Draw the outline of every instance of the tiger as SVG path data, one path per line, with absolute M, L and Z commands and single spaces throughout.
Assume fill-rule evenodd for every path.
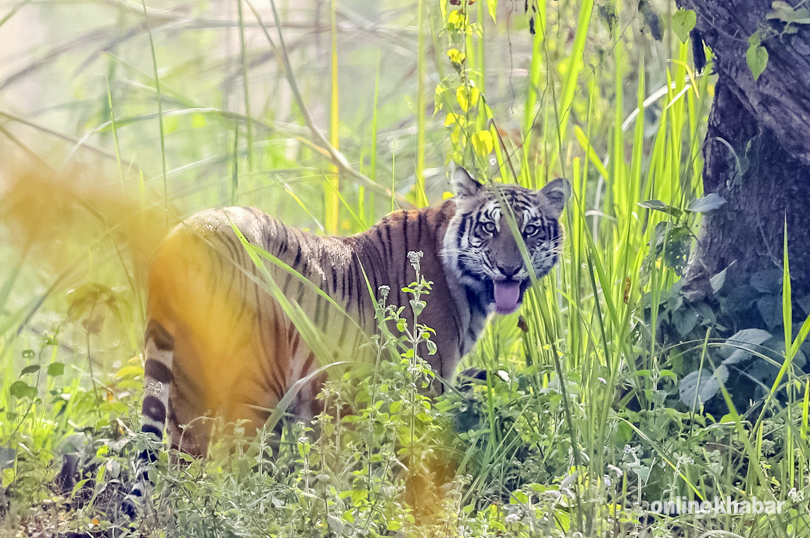
M 451 177 L 455 195 L 432 207 L 395 211 L 364 232 L 345 237 L 317 235 L 295 229 L 252 207 L 230 207 L 203 211 L 188 218 L 168 235 L 155 254 L 149 274 L 145 339 L 144 391 L 141 430 L 161 441 L 165 427 L 172 447 L 195 456 L 205 456 L 212 429 L 205 417 L 219 417 L 226 423 L 241 421 L 252 433 L 263 426 L 274 408 L 294 386 L 298 391 L 286 411 L 309 420 L 323 409 L 317 396 L 328 375 L 280 302 L 267 290 L 268 275 L 281 293 L 317 326 L 335 351 L 332 359 L 361 356 L 369 337 L 379 330 L 372 291 L 388 285 L 391 304 L 406 305 L 407 298 L 402 290 L 415 279 L 408 252 L 421 252 L 420 272 L 432 286 L 419 322 L 434 329 L 435 353 L 424 355 L 439 379 L 450 379 L 462 357 L 472 349 L 490 315 L 516 312 L 532 279 L 546 276 L 559 260 L 564 231 L 559 219 L 571 189 L 566 179 L 555 179 L 538 191 L 511 184 L 482 184 L 459 166 Z M 246 243 L 269 254 L 258 263 L 247 253 Z M 137 497 L 144 493 L 143 479 L 131 491 Z M 440 395 L 444 386 L 438 382 L 432 391 Z

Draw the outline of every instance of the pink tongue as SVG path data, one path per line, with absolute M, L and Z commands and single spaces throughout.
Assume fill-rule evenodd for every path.
M 520 286 L 518 282 L 508 281 L 496 282 L 494 284 L 494 296 L 496 308 L 496 312 L 500 314 L 508 314 L 513 312 L 518 308 L 518 304 L 520 293 Z

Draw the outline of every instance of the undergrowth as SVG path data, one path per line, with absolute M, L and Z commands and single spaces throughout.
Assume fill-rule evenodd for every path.
M 138 361 L 121 369 L 104 389 L 109 395 L 99 400 L 98 388 L 58 387 L 62 364 L 54 361 L 43 370 L 50 376 L 57 418 L 73 405 L 72 413 L 94 416 L 85 427 L 71 424 L 77 432 L 52 447 L 50 431 L 40 432 L 40 438 L 15 433 L 14 466 L 5 469 L 5 529 L 36 535 L 77 532 L 108 536 L 278 536 L 492 536 L 572 536 L 585 527 L 589 536 L 671 536 L 673 532 L 701 533 L 712 529 L 757 528 L 757 537 L 774 531 L 773 521 L 756 514 L 702 516 L 687 513 L 689 503 L 744 490 L 747 471 L 746 440 L 734 426 L 734 420 L 662 405 L 677 385 L 660 370 L 660 395 L 651 409 L 633 411 L 616 403 L 610 414 L 603 455 L 610 463 L 602 469 L 576 462 L 566 420 L 569 413 L 579 425 L 589 423 L 581 391 L 573 379 L 565 379 L 566 391 L 547 368 L 524 365 L 489 371 L 468 369 L 437 399 L 424 395 L 437 380 L 418 349 L 435 332 L 417 321 L 432 286 L 419 275 L 419 253 L 410 253 L 416 279 L 405 291 L 416 314 L 413 327 L 407 327 L 400 306 L 387 304 L 388 288 L 378 290 L 377 318 L 382 332 L 373 339 L 377 358 L 373 365 L 356 365 L 323 387 L 325 410 L 310 425 L 288 416 L 282 429 L 248 438 L 240 425 L 225 434 L 222 423 L 205 460 L 167 449 L 137 431 L 138 390 L 143 373 Z M 148 446 L 159 454 L 148 474 L 154 486 L 141 506 L 141 517 L 133 524 L 120 510 L 135 472 L 135 455 Z M 779 415 L 765 418 L 758 449 L 765 455 L 778 455 L 786 426 Z M 791 536 L 802 520 L 803 494 L 794 488 L 779 506 Z M 12 389 L 18 409 L 44 405 L 45 393 Z M 685 508 L 661 515 L 649 509 L 655 499 L 677 499 Z M 55 334 L 44 337 L 39 357 L 59 342 Z M 27 367 L 24 376 L 39 374 L 44 368 Z M 777 476 L 773 476 L 771 492 L 778 492 Z M 27 416 L 10 416 L 23 424 Z M 393 322 L 398 334 L 387 331 Z

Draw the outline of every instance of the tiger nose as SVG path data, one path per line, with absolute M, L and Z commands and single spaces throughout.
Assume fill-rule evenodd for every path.
M 507 278 L 511 278 L 515 276 L 519 272 L 522 267 L 522 264 L 503 266 L 496 264 L 497 269 Z

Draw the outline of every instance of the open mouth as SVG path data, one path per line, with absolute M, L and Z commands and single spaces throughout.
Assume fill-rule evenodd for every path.
M 526 289 L 526 281 L 512 280 L 506 280 L 492 281 L 490 300 L 495 303 L 495 311 L 499 314 L 509 314 L 517 310 L 521 303 Z

